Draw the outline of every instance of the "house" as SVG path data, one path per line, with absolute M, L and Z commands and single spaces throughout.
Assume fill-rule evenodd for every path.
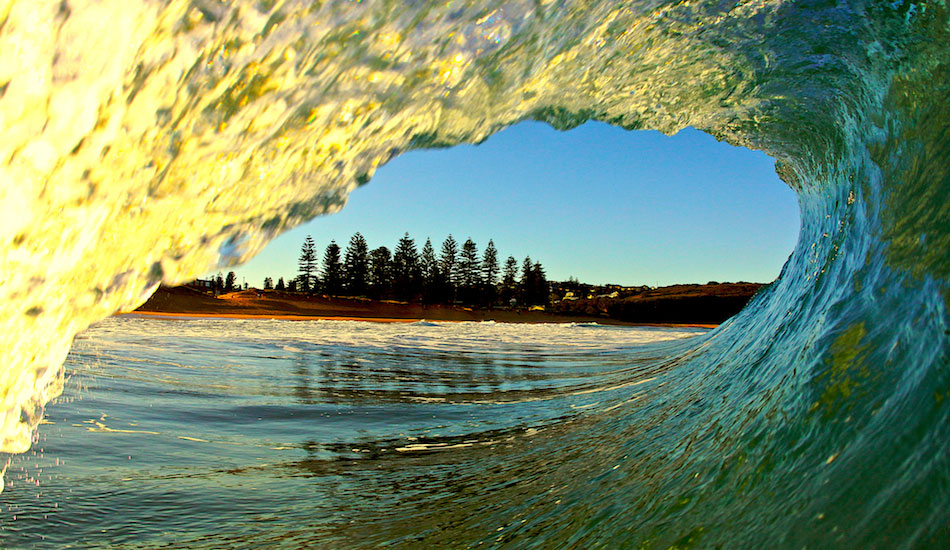
M 208 280 L 202 279 L 196 279 L 182 286 L 193 288 L 199 290 L 214 290 L 214 281 L 209 279 Z

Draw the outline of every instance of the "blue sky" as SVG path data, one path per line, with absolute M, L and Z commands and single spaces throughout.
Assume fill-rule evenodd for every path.
M 627 131 L 601 123 L 590 123 L 563 133 L 542 123 L 524 122 L 499 132 L 478 146 L 460 145 L 449 149 L 410 151 L 382 166 L 370 182 L 350 194 L 348 204 L 337 214 L 319 217 L 278 237 L 250 263 L 232 269 L 252 286 L 261 286 L 264 276 L 292 278 L 296 273 L 296 262 L 304 237 L 311 234 L 320 254 L 333 238 L 343 249 L 355 231 L 363 233 L 371 248 L 386 246 L 391 249 L 407 230 L 420 249 L 428 236 L 437 250 L 450 232 L 459 244 L 471 236 L 481 252 L 492 238 L 503 262 L 508 255 L 540 261 L 552 281 L 574 276 L 583 282 L 658 286 L 670 284 L 739 281 L 772 282 L 796 243 L 800 222 L 795 194 L 774 174 L 774 161 L 767 155 L 718 142 L 709 135 L 689 128 L 671 137 L 652 131 Z

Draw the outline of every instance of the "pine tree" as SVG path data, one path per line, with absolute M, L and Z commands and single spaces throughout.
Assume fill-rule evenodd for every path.
M 532 271 L 532 298 L 531 303 L 538 305 L 542 305 L 546 306 L 549 302 L 550 290 L 546 277 L 545 271 L 539 262 L 535 262 Z
M 283 291 L 287 288 L 286 287 L 283 277 L 280 277 L 277 282 L 274 290 Z
M 441 285 L 439 263 L 435 255 L 431 240 L 427 237 L 420 259 L 420 265 L 422 280 L 423 299 L 425 303 L 431 303 L 439 300 L 440 287 Z
M 440 263 L 440 268 L 445 278 L 449 284 L 454 286 L 457 282 L 457 267 L 458 245 L 450 233 L 443 243 L 441 248 Z
M 463 245 L 459 263 L 459 284 L 469 288 L 474 288 L 478 286 L 481 280 L 480 273 L 480 262 L 478 257 L 477 246 L 473 240 L 469 237 Z
M 492 240 L 489 240 L 483 255 L 482 264 L 482 277 L 484 284 L 494 287 L 496 285 L 499 272 L 499 268 L 496 248 Z
M 315 276 L 317 268 L 317 261 L 315 245 L 311 236 L 307 235 L 302 246 L 300 256 L 298 260 L 299 278 L 300 291 L 306 292 L 315 287 Z
M 506 261 L 504 269 L 504 273 L 502 283 L 505 287 L 514 288 L 517 281 L 517 261 L 513 256 L 509 256 Z
M 230 292 L 236 289 L 236 275 L 234 271 L 229 271 L 227 275 L 224 283 L 224 287 L 226 292 Z
M 462 250 L 458 264 L 459 280 L 459 287 L 463 302 L 472 304 L 477 301 L 481 278 L 480 275 L 480 263 L 477 251 L 477 246 L 471 238 L 468 238 L 463 245 Z
M 443 243 L 441 249 L 440 259 L 439 259 L 441 275 L 445 286 L 444 291 L 445 300 L 451 302 L 455 300 L 456 291 L 456 287 L 458 283 L 458 268 L 457 263 L 458 245 L 450 233 Z
M 263 289 L 268 290 L 273 289 L 273 281 L 271 277 L 265 277 L 263 283 Z
M 345 253 L 344 266 L 344 276 L 346 289 L 351 295 L 358 296 L 366 295 L 369 264 L 368 246 L 364 237 L 358 231 L 350 240 Z
M 494 304 L 497 294 L 497 281 L 499 270 L 497 255 L 497 251 L 492 240 L 489 240 L 483 255 L 481 264 L 483 289 L 482 293 L 483 303 L 490 305 Z
M 384 246 L 382 246 L 370 252 L 369 261 L 369 278 L 370 290 L 373 297 L 378 299 L 389 293 L 391 282 L 391 255 L 389 249 Z
M 420 278 L 419 257 L 414 241 L 406 232 L 404 236 L 400 239 L 393 255 L 392 270 L 393 287 L 398 297 L 404 300 L 412 300 Z
M 333 240 L 327 247 L 323 259 L 323 275 L 322 279 L 324 292 L 329 295 L 334 296 L 339 295 L 342 288 L 343 276 L 343 266 L 341 262 L 341 257 L 340 248 Z
M 214 285 L 217 291 L 223 291 L 225 287 L 225 283 L 224 278 L 222 272 L 218 272 L 214 280 Z
M 527 256 L 522 263 L 521 278 L 519 285 L 519 291 L 520 301 L 526 305 L 530 305 L 531 294 L 531 290 L 533 287 L 533 264 L 529 256 Z
M 502 299 L 506 305 L 508 304 L 513 297 L 515 297 L 517 288 L 517 274 L 518 272 L 517 261 L 513 256 L 509 256 L 506 261 L 504 269 L 504 273 L 502 281 Z

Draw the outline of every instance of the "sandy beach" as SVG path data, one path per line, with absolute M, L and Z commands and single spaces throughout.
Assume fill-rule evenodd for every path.
M 545 312 L 516 309 L 477 309 L 454 306 L 412 304 L 403 302 L 371 300 L 362 298 L 343 298 L 307 295 L 273 290 L 248 290 L 229 293 L 215 297 L 207 293 L 185 287 L 162 287 L 144 304 L 132 312 L 124 312 L 119 315 L 141 315 L 164 318 L 212 318 L 306 320 L 342 320 L 398 323 L 424 320 L 449 322 L 472 321 L 491 321 L 511 323 L 593 323 L 630 326 L 668 326 L 714 328 L 715 324 L 692 323 L 674 324 L 650 323 L 631 323 L 599 316 L 558 315 Z

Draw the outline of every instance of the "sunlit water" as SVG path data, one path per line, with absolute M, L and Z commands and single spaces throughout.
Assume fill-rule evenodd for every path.
M 590 429 L 639 408 L 656 406 L 655 392 L 666 382 L 670 354 L 683 348 L 683 338 L 705 334 L 703 329 L 626 328 L 591 325 L 520 325 L 485 323 L 378 324 L 374 323 L 211 320 L 168 321 L 126 317 L 109 319 L 84 333 L 69 356 L 68 404 L 53 406 L 33 452 L 12 457 L 1 499 L 0 544 L 3 548 L 294 548 L 331 546 L 370 547 L 386 541 L 414 546 L 400 534 L 424 521 L 437 531 L 463 525 L 471 510 L 509 506 L 512 492 L 535 491 L 539 482 L 551 485 L 535 499 L 501 515 L 485 536 L 490 539 L 509 531 L 535 529 L 573 493 L 556 464 L 575 455 L 586 455 L 585 468 L 611 478 L 632 465 L 632 457 L 596 449 Z

